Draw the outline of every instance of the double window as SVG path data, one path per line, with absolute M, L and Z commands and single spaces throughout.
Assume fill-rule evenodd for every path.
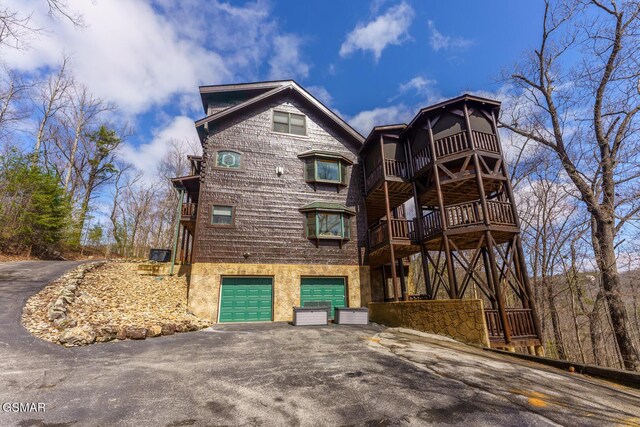
M 273 124 L 272 131 L 277 132 L 291 134 L 295 135 L 306 136 L 306 118 L 304 115 L 273 110 Z

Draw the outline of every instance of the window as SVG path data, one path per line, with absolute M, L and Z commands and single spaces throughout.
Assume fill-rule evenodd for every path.
M 338 153 L 334 153 L 317 150 L 312 150 L 299 155 L 298 157 L 305 160 L 305 180 L 308 182 L 316 182 L 333 183 L 344 186 L 347 186 L 347 167 L 353 163 L 347 158 Z
M 240 169 L 242 157 L 241 153 L 233 151 L 227 150 L 221 150 L 216 153 L 216 159 L 215 166 L 219 168 L 234 169 Z
M 349 240 L 351 237 L 351 226 L 350 221 L 355 212 L 343 205 L 337 203 L 319 202 L 315 202 L 300 209 L 306 216 L 306 236 L 311 239 L 326 239 Z
M 218 226 L 233 226 L 233 220 L 234 208 L 233 206 L 214 205 L 212 208 L 211 224 Z
M 344 213 L 333 213 L 317 211 L 318 212 L 307 212 L 307 237 L 319 239 L 333 239 L 350 240 L 350 216 Z
M 285 133 L 297 135 L 306 136 L 306 118 L 304 115 L 277 111 L 273 111 L 273 126 L 272 130 L 275 132 Z

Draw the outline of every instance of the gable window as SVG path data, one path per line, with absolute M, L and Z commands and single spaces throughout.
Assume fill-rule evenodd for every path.
M 310 182 L 333 183 L 342 186 L 347 186 L 347 167 L 353 163 L 341 154 L 317 150 L 313 150 L 300 154 L 298 157 L 305 160 L 305 181 Z
M 238 152 L 229 150 L 221 150 L 216 153 L 215 167 L 219 168 L 232 169 L 240 169 L 242 165 L 242 154 Z
M 306 136 L 306 118 L 304 115 L 273 110 L 273 125 L 272 130 L 275 132 L 285 133 L 297 135 Z
M 217 205 L 213 205 L 212 207 L 211 224 L 217 226 L 232 226 L 234 218 L 234 206 Z
M 355 212 L 343 205 L 337 203 L 315 202 L 300 209 L 306 216 L 306 234 L 307 238 L 316 240 L 329 239 L 344 241 L 351 239 L 351 217 L 355 215 Z

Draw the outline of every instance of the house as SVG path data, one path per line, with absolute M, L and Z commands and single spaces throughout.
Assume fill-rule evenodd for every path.
M 286 321 L 292 319 L 292 307 L 303 305 L 308 301 L 330 301 L 334 307 L 358 307 L 369 302 L 369 270 L 364 261 L 367 234 L 364 214 L 363 175 L 357 158 L 364 138 L 344 121 L 295 82 L 281 81 L 199 87 L 206 117 L 195 123 L 203 148 L 203 157 L 190 157 L 191 169 L 189 176 L 174 178 L 173 183 L 182 193 L 180 244 L 181 261 L 191 264 L 189 295 L 189 309 L 197 315 L 215 322 L 234 322 L 267 320 Z
M 420 327 L 431 331 L 440 328 L 463 337 L 469 328 L 481 330 L 476 342 L 503 348 L 518 346 L 541 350 L 540 331 L 522 249 L 517 211 L 496 124 L 500 102 L 466 94 L 420 110 L 410 123 L 375 126 L 366 139 L 292 80 L 202 87 L 200 93 L 206 117 L 195 123 L 203 148 L 203 157 L 191 157 L 191 175 L 172 180 L 181 193 L 181 262 L 191 264 L 189 307 L 194 313 L 215 322 L 284 321 L 292 319 L 292 307 L 316 301 L 330 301 L 333 307 L 371 307 L 373 318 L 399 325 L 400 319 L 420 319 Z M 421 259 L 422 289 L 408 289 L 409 259 Z M 455 324 L 439 325 L 451 317 Z

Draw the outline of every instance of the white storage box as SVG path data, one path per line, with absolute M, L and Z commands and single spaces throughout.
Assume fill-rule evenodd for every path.
M 328 325 L 328 310 L 324 308 L 316 307 L 294 307 L 293 322 L 294 326 Z
M 342 308 L 335 308 L 334 323 L 339 324 L 364 325 L 368 325 L 368 308 L 349 308 L 346 307 Z

